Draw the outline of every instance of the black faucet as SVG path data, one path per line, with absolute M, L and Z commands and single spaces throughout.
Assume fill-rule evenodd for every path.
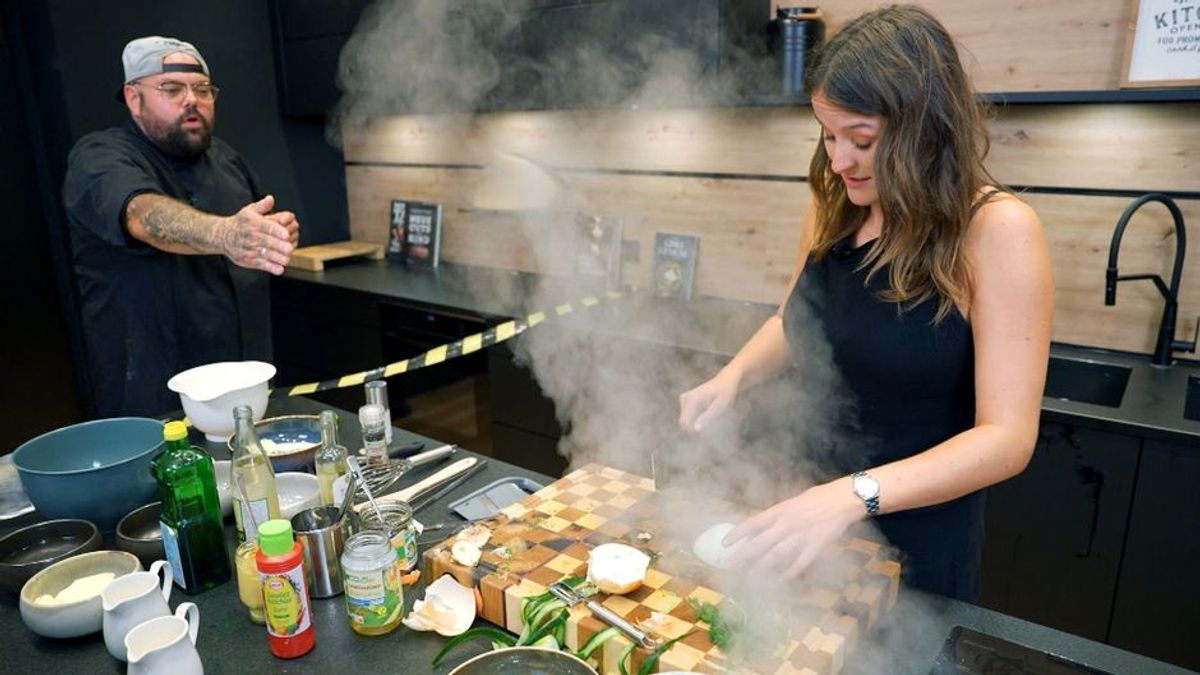
M 1159 193 L 1152 193 L 1141 196 L 1128 206 L 1117 223 L 1110 246 L 1105 287 L 1105 304 L 1109 306 L 1115 305 L 1117 284 L 1122 281 L 1150 279 L 1165 298 L 1165 304 L 1152 359 L 1153 365 L 1168 366 L 1173 363 L 1173 351 L 1195 352 L 1197 341 L 1174 340 L 1181 277 L 1186 249 L 1186 231 L 1181 211 L 1175 202 L 1167 196 Z M 1169 287 L 1158 274 L 1118 275 L 1117 261 L 1121 240 L 1128 222 L 1134 213 L 1142 206 L 1151 201 L 1162 202 L 1172 214 L 1176 243 L 1173 270 Z M 1198 317 L 1196 333 L 1200 334 L 1200 317 Z

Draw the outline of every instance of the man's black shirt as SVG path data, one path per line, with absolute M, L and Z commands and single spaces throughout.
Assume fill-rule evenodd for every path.
M 131 121 L 128 125 L 87 134 L 73 148 L 63 189 L 90 376 L 98 415 L 156 415 L 179 407 L 178 397 L 166 388 L 167 379 L 179 371 L 208 362 L 270 358 L 269 282 L 266 273 L 239 268 L 220 255 L 180 255 L 162 252 L 131 237 L 126 230 L 124 216 L 128 202 L 141 193 L 158 193 L 184 202 L 206 213 L 227 217 L 263 195 L 257 180 L 239 154 L 215 137 L 210 148 L 196 160 L 184 160 L 162 153 Z

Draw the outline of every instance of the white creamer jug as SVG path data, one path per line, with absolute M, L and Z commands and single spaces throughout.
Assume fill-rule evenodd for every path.
M 128 675 L 203 675 L 203 666 L 195 644 L 197 637 L 199 612 L 195 603 L 185 602 L 179 605 L 174 614 L 152 619 L 135 627 L 124 639 L 128 655 Z
M 148 572 L 135 572 L 116 579 L 107 586 L 101 594 L 103 613 L 103 631 L 106 648 L 116 658 L 123 661 L 127 659 L 124 639 L 133 628 L 153 618 L 171 615 L 168 604 L 173 580 L 172 566 L 167 562 L 159 560 L 153 563 Z M 159 584 L 159 570 L 164 573 L 160 590 Z

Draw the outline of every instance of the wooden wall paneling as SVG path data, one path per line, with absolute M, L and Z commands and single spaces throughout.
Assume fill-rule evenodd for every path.
M 799 249 L 802 220 L 811 196 L 807 184 L 766 181 L 726 180 L 648 176 L 581 175 L 572 178 L 595 211 L 624 218 L 627 239 L 639 241 L 639 262 L 624 267 L 627 283 L 644 288 L 651 284 L 655 232 L 667 232 L 698 235 L 701 239 L 694 290 L 697 294 L 774 304 L 782 301 Z
M 800 221 L 809 197 L 806 184 L 765 181 L 736 181 L 678 177 L 575 174 L 567 177 L 578 206 L 586 212 L 619 216 L 625 220 L 625 238 L 639 243 L 640 259 L 623 270 L 626 282 L 639 287 L 648 286 L 655 231 L 698 234 L 702 239 L 695 291 L 705 295 L 770 303 L 778 302 L 783 294 L 798 244 Z M 459 263 L 556 274 L 571 274 L 572 231 L 569 211 L 517 214 L 472 210 L 468 203 L 480 171 L 352 166 L 347 168 L 353 236 L 382 244 L 386 237 L 388 204 L 392 198 L 425 199 L 443 204 L 445 223 L 444 260 Z M 1151 352 L 1163 301 L 1149 283 L 1122 283 L 1115 308 L 1103 306 L 1104 269 L 1113 226 L 1130 200 L 1126 198 L 1031 194 L 1023 196 L 1041 216 L 1052 248 L 1057 291 L 1054 337 L 1057 341 L 1141 352 Z M 1160 205 L 1149 205 L 1129 224 L 1119 264 L 1124 273 L 1156 272 L 1168 277 L 1174 249 L 1168 214 Z M 1200 309 L 1200 255 L 1193 246 L 1186 261 L 1177 336 L 1191 339 Z M 1200 242 L 1200 202 L 1181 200 L 1191 240 Z
M 1008 184 L 1041 186 L 1156 191 L 1200 191 L 1200 103 L 1159 103 L 1155 104 L 1116 104 L 1015 106 L 1002 109 L 990 126 L 992 144 L 987 164 L 997 179 Z
M 347 160 L 354 162 L 395 162 L 432 165 L 482 165 L 495 161 L 494 151 L 510 152 L 553 167 L 615 170 L 806 176 L 820 130 L 807 107 L 648 111 L 521 112 L 480 115 L 475 118 L 424 116 L 386 118 L 363 131 L 347 131 Z M 1009 184 L 1075 188 L 1200 191 L 1200 103 L 1134 104 L 1019 106 L 1004 108 L 991 124 L 992 144 L 987 166 L 999 180 Z
M 515 154 L 552 167 L 677 172 L 805 175 L 820 131 L 807 106 L 788 108 L 759 108 L 633 111 L 615 110 L 585 111 L 541 111 L 481 114 L 475 117 L 422 115 L 382 118 L 365 126 L 343 128 L 347 162 L 396 162 L 414 164 L 489 164 L 498 152 Z
M 623 267 L 623 278 L 630 286 L 649 286 L 655 231 L 695 234 L 702 238 L 695 289 L 698 294 L 771 303 L 781 301 L 798 250 L 802 217 L 810 198 L 806 184 L 769 181 L 736 181 L 677 177 L 576 174 L 568 176 L 569 203 L 583 212 L 623 218 L 625 239 L 638 242 L 639 258 Z M 573 274 L 574 231 L 571 208 L 554 211 L 503 212 L 472 209 L 468 204 L 481 172 L 473 170 L 349 166 L 347 172 L 353 237 L 376 243 L 386 242 L 389 205 L 393 198 L 428 200 L 443 204 L 443 260 L 464 264 L 564 275 Z
M 986 0 L 923 0 L 915 3 L 928 9 L 957 40 L 964 62 L 980 92 L 1118 90 L 1125 36 L 1125 28 L 1130 16 L 1129 0 L 1075 0 L 1028 2 L 997 2 Z M 875 0 L 845 0 L 819 6 L 826 19 L 826 34 L 831 35 L 845 23 L 868 11 L 892 3 Z M 803 5 L 799 0 L 773 0 L 774 5 Z
M 1152 353 L 1163 306 L 1161 295 L 1149 281 L 1122 282 L 1118 288 L 1116 306 L 1104 306 L 1104 280 L 1110 242 L 1115 224 L 1130 201 L 1124 198 L 1028 194 L 1023 197 L 1036 210 L 1044 225 L 1052 253 L 1056 288 L 1056 306 L 1053 336 L 1056 341 L 1144 353 Z M 1127 228 L 1121 247 L 1119 269 L 1122 274 L 1157 273 L 1168 282 L 1175 249 L 1170 216 L 1162 204 L 1150 204 L 1140 209 Z M 1194 339 L 1196 317 L 1200 314 L 1200 254 L 1193 245 L 1186 253 L 1176 336 L 1180 339 Z M 1179 203 L 1184 215 L 1189 239 L 1195 242 L 1200 233 L 1200 202 L 1182 199 Z
M 446 113 L 434 115 L 414 115 L 382 117 L 356 121 L 343 121 L 341 128 L 343 152 L 346 161 L 351 163 L 374 162 L 393 162 L 415 164 L 478 164 L 486 157 L 476 151 L 479 141 L 478 121 L 488 116 Z

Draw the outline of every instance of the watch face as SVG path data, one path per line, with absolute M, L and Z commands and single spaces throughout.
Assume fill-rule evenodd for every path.
M 861 475 L 854 478 L 853 483 L 853 487 L 856 494 L 861 498 L 865 500 L 874 498 L 879 495 L 880 489 L 878 482 L 873 478 L 867 475 Z

